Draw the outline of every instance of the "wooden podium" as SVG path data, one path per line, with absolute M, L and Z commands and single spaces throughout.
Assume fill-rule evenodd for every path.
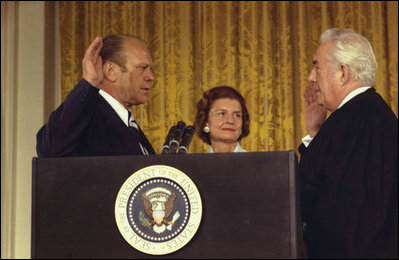
M 32 237 L 31 254 L 32 258 L 248 258 L 301 258 L 301 244 L 299 202 L 296 171 L 297 163 L 295 151 L 285 152 L 260 152 L 217 154 L 203 154 L 101 157 L 47 158 L 33 158 L 32 199 Z M 179 250 L 170 254 L 159 256 L 150 255 L 140 252 L 127 243 L 119 232 L 114 215 L 115 200 L 122 185 L 134 172 L 151 165 L 165 165 L 173 167 L 185 173 L 195 184 L 200 192 L 203 211 L 201 223 L 198 230 L 189 243 Z

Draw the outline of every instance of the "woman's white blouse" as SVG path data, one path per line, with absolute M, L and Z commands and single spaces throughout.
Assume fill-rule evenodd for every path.
M 238 142 L 237 143 L 237 144 L 233 152 L 248 152 L 242 148 Z M 213 146 L 209 146 L 208 151 L 208 153 L 214 153 L 212 147 Z

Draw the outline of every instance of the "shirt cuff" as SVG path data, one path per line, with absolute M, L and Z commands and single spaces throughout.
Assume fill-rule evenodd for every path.
M 305 136 L 303 139 L 302 137 L 302 141 L 306 148 L 307 147 L 308 147 L 311 142 L 313 139 L 310 135 Z

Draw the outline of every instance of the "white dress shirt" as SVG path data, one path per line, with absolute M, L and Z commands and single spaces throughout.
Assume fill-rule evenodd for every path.
M 105 99 L 118 115 L 127 127 L 132 126 L 130 127 L 135 127 L 138 131 L 138 125 L 135 123 L 133 115 L 131 114 L 129 119 L 129 111 L 121 104 L 114 98 L 106 92 L 101 89 L 100 88 L 99 93 L 104 99 Z M 139 142 L 142 152 L 145 156 L 149 154 L 147 150 L 143 145 Z

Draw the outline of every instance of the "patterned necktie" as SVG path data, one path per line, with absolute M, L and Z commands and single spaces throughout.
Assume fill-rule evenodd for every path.
M 144 147 L 140 141 L 141 135 L 139 128 L 137 123 L 131 115 L 131 113 L 132 112 L 128 111 L 128 118 L 129 126 L 130 128 L 135 130 L 139 139 L 139 144 L 143 154 L 145 155 L 149 155 L 149 153 L 145 147 Z

